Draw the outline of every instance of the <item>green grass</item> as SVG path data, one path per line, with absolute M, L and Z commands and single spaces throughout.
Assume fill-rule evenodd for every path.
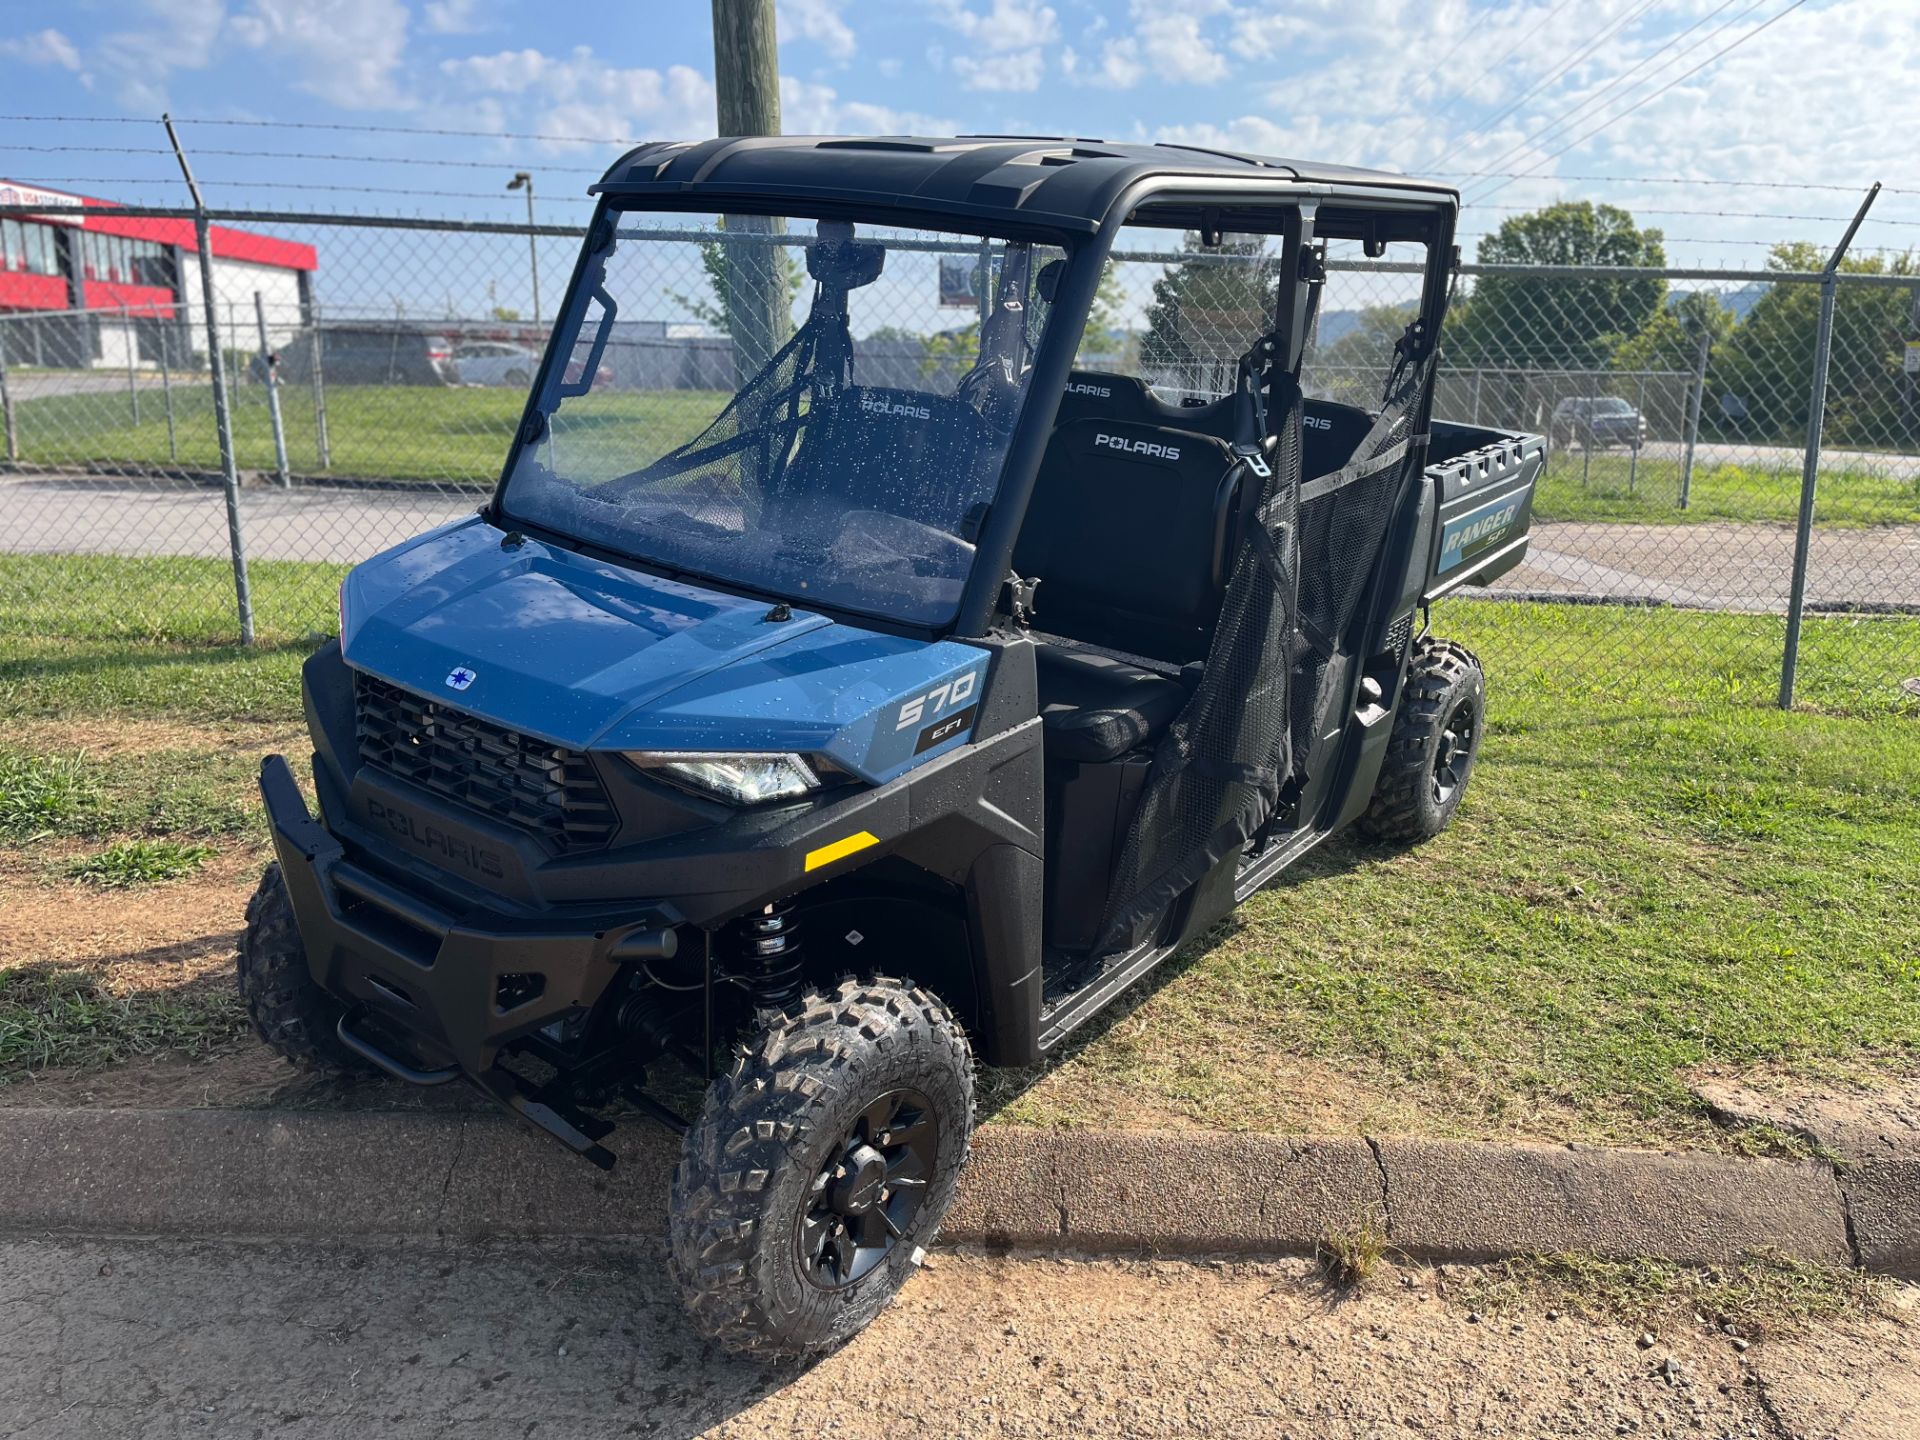
M 17 844 L 55 837 L 99 838 L 112 835 L 213 838 L 252 835 L 261 824 L 254 788 L 259 757 L 244 751 L 163 748 L 96 758 L 85 753 L 40 754 L 0 741 L 0 839 Z
M 286 386 L 280 394 L 290 467 L 295 474 L 416 480 L 489 486 L 497 479 L 525 396 L 509 387 L 393 387 L 332 385 L 325 391 L 331 471 L 320 470 L 312 389 Z M 1684 511 L 1678 505 L 1683 463 L 1610 451 L 1587 456 L 1572 448 L 1554 451 L 1537 493 L 1536 511 L 1542 519 L 1694 523 L 1717 521 L 1791 523 L 1797 515 L 1801 480 L 1798 463 L 1696 463 Z M 124 390 L 16 400 L 22 459 L 30 464 L 146 466 L 216 472 L 220 465 L 209 384 L 175 385 L 173 440 L 169 442 L 164 396 L 152 385 L 141 388 L 139 423 Z M 699 432 L 723 407 L 726 396 L 706 390 L 596 393 L 585 406 L 575 403 L 563 438 L 601 455 L 616 446 L 628 467 L 638 467 Z M 1821 476 L 1819 519 L 1832 526 L 1920 522 L 1920 483 L 1874 469 L 1828 469 Z M 248 382 L 233 389 L 236 459 L 242 469 L 270 471 L 276 463 L 265 390 Z
M 98 810 L 99 783 L 80 756 L 44 756 L 0 750 L 0 838 L 27 843 L 85 825 Z
M 164 1052 L 200 1054 L 238 1037 L 245 1030 L 244 1012 L 230 986 L 189 986 L 178 990 L 116 995 L 98 975 L 74 969 L 33 965 L 0 970 L 0 1085 L 33 1071 L 49 1068 L 92 1069 L 140 1056 Z
M 328 385 L 325 396 L 331 472 L 337 476 L 426 480 L 489 486 L 497 480 L 527 397 L 508 387 L 435 387 Z M 125 391 L 16 399 L 21 457 L 27 463 L 58 466 L 110 463 L 217 472 L 221 466 L 209 383 L 174 386 L 174 441 L 170 444 L 163 394 L 154 387 L 142 387 L 137 425 Z M 625 458 L 636 468 L 697 433 L 720 411 L 727 397 L 705 390 L 597 394 L 575 408 L 562 438 L 593 444 L 587 430 L 615 430 Z M 241 469 L 272 470 L 276 462 L 266 391 L 247 382 L 232 389 L 235 456 Z M 290 469 L 301 476 L 329 473 L 320 469 L 313 397 L 308 386 L 286 386 L 280 394 Z
M 163 839 L 122 841 L 93 854 L 69 863 L 67 873 L 77 880 L 104 888 L 123 889 L 181 879 L 198 872 L 205 861 L 218 853 L 213 846 Z
M 990 1112 L 1031 1123 L 1187 1123 L 1269 1130 L 1363 1126 L 1464 1135 L 1531 1134 L 1633 1142 L 1736 1143 L 1716 1134 L 1686 1091 L 1685 1071 L 1702 1063 L 1864 1079 L 1920 1064 L 1920 824 L 1920 707 L 1897 683 L 1920 670 L 1920 619 L 1817 617 L 1809 621 L 1798 712 L 1772 709 L 1783 624 L 1777 619 L 1645 609 L 1451 602 L 1435 625 L 1478 649 L 1491 677 L 1491 715 L 1483 766 L 1453 831 L 1405 854 L 1339 838 L 1242 909 L 1237 925 L 1097 1024 L 1072 1053 L 1043 1073 L 986 1077 Z M 254 652 L 102 639 L 94 618 L 38 598 L 31 629 L 0 613 L 0 720 L 68 725 L 84 720 L 298 721 L 298 643 Z M 257 835 L 254 756 L 243 747 L 46 753 L 0 739 L 0 823 L 15 844 L 32 835 L 200 840 Z
M 1689 487 L 1687 508 L 1678 507 L 1683 466 L 1678 460 L 1641 457 L 1636 464 L 1624 451 L 1596 452 L 1587 458 L 1577 449 L 1554 452 L 1536 490 L 1534 510 L 1537 518 L 1559 521 L 1627 521 L 1649 524 L 1692 524 L 1712 522 L 1794 523 L 1797 519 L 1802 482 L 1800 465 L 1697 463 Z M 1816 514 L 1820 525 L 1840 527 L 1920 523 L 1920 480 L 1895 478 L 1890 470 L 1822 468 Z
M 1685 1072 L 1704 1063 L 1863 1079 L 1920 1063 L 1920 824 L 1920 720 L 1889 686 L 1828 686 L 1826 712 L 1771 710 L 1735 664 L 1721 669 L 1668 660 L 1613 628 L 1640 619 L 1579 608 L 1454 605 L 1436 627 L 1477 647 L 1492 679 L 1485 761 L 1453 830 L 1407 853 L 1340 837 L 1242 908 L 1235 925 L 1099 1029 L 1047 1075 L 991 1078 L 990 1098 L 1006 1119 L 1046 1124 L 1124 1122 L 1130 1114 L 1242 1129 L 1325 1128 L 1322 1092 L 1352 1125 L 1469 1135 L 1530 1134 L 1608 1141 L 1722 1143 L 1687 1090 Z M 1735 617 L 1703 617 L 1697 635 L 1736 651 L 1749 626 Z M 1881 622 L 1880 643 L 1920 654 L 1920 621 Z

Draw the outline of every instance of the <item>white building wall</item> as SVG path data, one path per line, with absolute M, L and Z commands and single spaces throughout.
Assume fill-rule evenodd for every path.
M 259 349 L 254 300 L 256 291 L 262 296 L 271 347 L 282 347 L 301 328 L 300 271 L 216 257 L 213 266 L 216 317 L 219 323 L 222 347 L 250 356 Z M 182 279 L 187 298 L 186 310 L 197 348 L 204 348 L 204 313 L 199 257 L 196 253 L 182 253 Z

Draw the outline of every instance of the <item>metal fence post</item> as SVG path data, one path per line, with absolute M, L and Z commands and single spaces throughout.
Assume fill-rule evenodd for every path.
M 1785 710 L 1793 706 L 1803 619 L 1808 563 L 1816 493 L 1839 266 L 1881 187 L 1877 181 L 1867 194 L 1853 220 L 1821 273 L 1821 295 L 1810 394 L 1810 407 L 1793 565 L 1786 635 L 1778 705 Z
M 163 115 L 163 122 L 192 197 L 204 316 L 209 348 L 208 356 L 223 477 L 231 557 L 242 645 L 253 646 L 256 636 L 247 559 L 239 498 L 239 482 L 220 337 L 209 223 L 203 201 L 169 115 Z
M 318 467 L 323 471 L 331 469 L 331 461 L 324 380 L 324 333 L 318 306 L 313 304 L 310 308 L 312 335 L 310 348 L 315 432 Z
M 1710 334 L 1703 328 L 1698 345 L 1696 369 L 1690 399 L 1683 467 L 1679 493 L 1678 508 L 1685 511 L 1689 506 L 1696 451 L 1703 407 L 1707 365 L 1710 346 Z
M 261 358 L 277 466 L 277 477 L 282 488 L 291 488 L 287 448 L 279 395 L 278 360 L 271 348 L 261 292 L 254 291 L 254 303 Z
M 1630 459 L 1629 488 L 1630 494 L 1637 494 L 1637 467 L 1643 445 L 1637 437 L 1630 446 Z M 1645 423 L 1645 395 L 1646 389 L 1645 376 L 1641 375 L 1637 389 L 1637 409 L 1641 423 Z
M 0 330 L 0 429 L 4 430 L 5 453 L 8 462 L 19 462 L 20 451 L 15 410 L 7 378 L 7 357 L 4 330 Z
M 139 393 L 137 379 L 137 341 L 130 307 L 122 305 L 127 349 L 127 370 L 132 422 L 137 429 L 141 421 Z
M 161 376 L 170 461 L 176 463 L 179 459 L 170 372 L 169 356 L 171 324 L 163 324 L 158 328 L 159 346 L 159 367 Z

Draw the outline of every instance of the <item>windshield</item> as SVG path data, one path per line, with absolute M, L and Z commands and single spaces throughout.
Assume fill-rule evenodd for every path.
M 521 448 L 502 496 L 506 515 L 680 572 L 816 605 L 932 625 L 952 619 L 974 560 L 974 541 L 993 497 L 1063 256 L 1059 249 L 964 234 L 760 216 L 699 217 L 614 212 L 616 227 L 597 288 L 592 266 L 554 342 L 567 363 L 544 381 L 542 434 Z

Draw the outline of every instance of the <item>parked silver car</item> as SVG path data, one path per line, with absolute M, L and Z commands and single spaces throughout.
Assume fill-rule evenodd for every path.
M 475 342 L 461 345 L 454 349 L 452 359 L 456 384 L 525 387 L 537 371 L 540 359 L 539 352 L 519 345 L 500 342 Z
M 525 388 L 537 371 L 541 358 L 540 351 L 506 342 L 472 342 L 460 346 L 453 351 L 454 384 Z M 582 361 L 569 362 L 563 379 L 569 384 L 577 383 L 582 373 Z M 595 384 L 606 385 L 612 382 L 611 368 L 603 364 L 596 371 Z

